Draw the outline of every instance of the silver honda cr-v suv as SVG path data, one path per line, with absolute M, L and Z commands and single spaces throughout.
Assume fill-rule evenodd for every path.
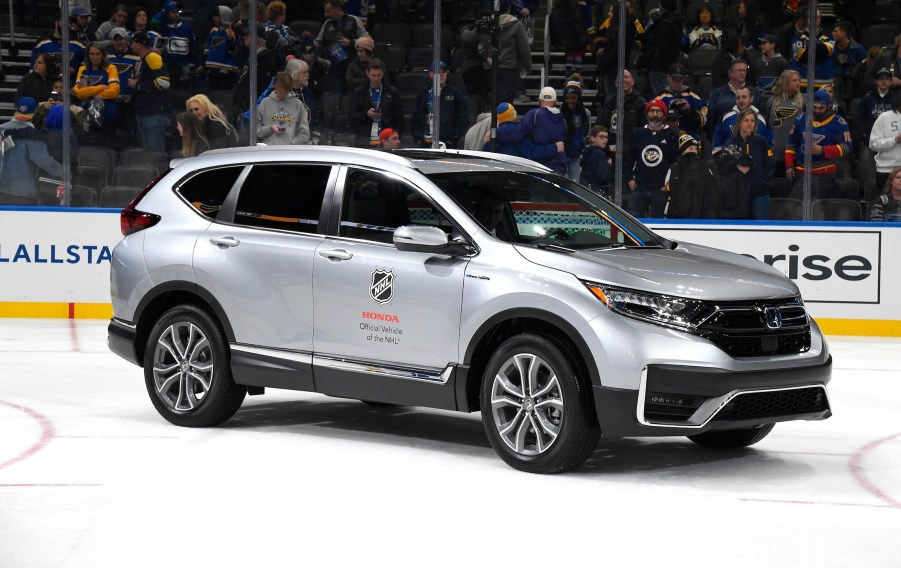
M 826 387 L 831 375 L 831 356 L 820 330 L 808 315 L 796 285 L 774 269 L 751 258 L 660 237 L 607 200 L 535 163 L 499 154 L 417 150 L 390 152 L 326 147 L 257 147 L 214 151 L 181 162 L 141 194 L 120 214 L 124 237 L 112 253 L 111 290 L 114 315 L 109 327 L 109 346 L 115 353 L 142 367 L 150 399 L 164 419 L 181 426 L 211 426 L 231 418 L 247 394 L 261 394 L 265 387 L 313 391 L 336 397 L 482 413 L 489 442 L 506 463 L 523 471 L 549 473 L 576 468 L 594 451 L 600 436 L 687 436 L 700 445 L 726 448 L 748 446 L 764 438 L 778 421 L 823 419 L 832 415 Z

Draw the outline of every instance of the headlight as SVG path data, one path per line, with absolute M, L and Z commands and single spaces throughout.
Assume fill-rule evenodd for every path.
M 701 301 L 671 296 L 667 296 L 613 287 L 607 285 L 589 282 L 584 282 L 588 289 L 610 309 L 625 316 L 641 320 L 646 322 L 692 332 L 701 324 L 710 311 L 710 307 Z

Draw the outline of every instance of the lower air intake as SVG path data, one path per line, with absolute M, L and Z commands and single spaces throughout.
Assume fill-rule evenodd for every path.
M 765 392 L 756 392 L 741 394 L 737 396 L 726 405 L 715 417 L 716 421 L 762 418 L 817 413 L 828 410 L 828 403 L 825 390 L 820 387 L 805 388 Z

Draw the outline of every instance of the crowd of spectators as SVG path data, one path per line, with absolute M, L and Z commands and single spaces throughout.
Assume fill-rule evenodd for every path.
M 432 56 L 416 62 L 418 46 L 396 31 L 431 16 L 431 0 L 325 0 L 302 6 L 283 2 L 183 0 L 145 6 L 117 4 L 97 22 L 88 0 L 77 0 L 33 48 L 31 69 L 16 91 L 17 118 L 0 128 L 33 146 L 44 144 L 56 166 L 62 163 L 60 140 L 68 135 L 77 147 L 138 148 L 172 157 L 191 157 L 209 149 L 252 144 L 342 144 L 373 148 L 432 146 L 436 131 L 443 147 L 491 150 L 528 157 L 604 193 L 612 192 L 616 153 L 623 152 L 623 205 L 636 216 L 693 218 L 772 219 L 771 198 L 801 198 L 804 177 L 810 176 L 814 199 L 837 198 L 857 202 L 863 219 L 880 204 L 881 218 L 894 218 L 893 173 L 901 164 L 901 34 L 861 43 L 857 33 L 870 23 L 839 16 L 810 33 L 805 2 L 770 2 L 762 9 L 752 0 L 624 0 L 556 0 L 549 16 L 551 49 L 563 52 L 563 79 L 549 79 L 536 98 L 526 96 L 524 79 L 532 68 L 533 20 L 546 6 L 535 0 L 502 0 L 500 20 L 495 23 L 489 0 L 442 2 L 449 34 L 436 67 Z M 804 171 L 808 49 L 815 54 L 811 172 Z M 48 203 L 38 189 L 3 188 L 0 195 L 4 203 Z M 72 130 L 63 134 L 59 125 L 63 73 L 68 73 Z M 619 6 L 625 9 L 626 70 L 618 72 Z M 84 181 L 80 150 L 72 161 L 75 185 L 93 185 L 95 204 L 104 188 Z M 43 159 L 27 171 L 58 178 L 59 169 Z M 69 25 L 69 62 L 61 61 L 62 25 Z M 624 117 L 616 117 L 616 87 L 621 81 L 625 94 Z M 490 112 L 497 103 L 497 140 L 489 139 Z M 256 101 L 251 101 L 250 57 L 256 59 Z M 497 57 L 497 93 L 492 98 L 490 70 Z M 495 26 L 499 44 L 493 52 L 489 35 Z M 623 129 L 623 149 L 616 146 L 617 128 Z M 440 85 L 438 94 L 431 92 L 436 74 Z M 23 121 L 35 127 L 24 136 Z M 257 44 L 249 44 L 253 26 Z M 315 20 L 316 26 L 292 25 Z

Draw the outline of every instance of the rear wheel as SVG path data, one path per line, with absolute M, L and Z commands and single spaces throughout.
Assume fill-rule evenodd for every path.
M 246 387 L 234 383 L 230 368 L 227 342 L 217 322 L 208 312 L 191 305 L 181 305 L 168 310 L 155 324 L 148 338 L 144 367 L 146 387 L 155 408 L 167 420 L 179 426 L 198 427 L 214 426 L 230 418 L 238 410 L 246 394 Z
M 531 334 L 523 334 L 509 339 L 498 348 L 488 362 L 483 377 L 481 393 L 481 413 L 488 437 L 493 448 L 507 464 L 519 470 L 534 473 L 559 473 L 580 466 L 595 449 L 599 438 L 599 429 L 588 392 L 588 381 L 577 374 L 576 367 L 567 354 L 546 338 Z
M 751 428 L 745 429 L 713 431 L 687 437 L 698 445 L 707 447 L 723 449 L 733 449 L 751 446 L 762 440 L 772 431 L 774 424 L 771 423 Z

